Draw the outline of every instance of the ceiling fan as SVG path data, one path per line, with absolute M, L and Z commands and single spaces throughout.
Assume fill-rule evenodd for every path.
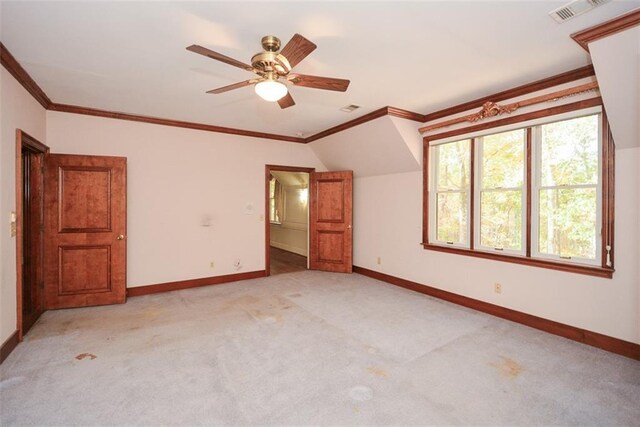
M 291 73 L 292 69 L 314 50 L 318 47 L 313 43 L 299 34 L 295 34 L 287 44 L 280 50 L 281 40 L 274 36 L 266 36 L 262 38 L 261 43 L 264 51 L 256 54 L 252 57 L 250 65 L 198 45 L 191 45 L 185 49 L 257 74 L 255 78 L 207 91 L 207 93 L 218 94 L 251 85 L 255 85 L 255 92 L 266 101 L 277 102 L 282 109 L 296 105 L 284 82 L 290 83 L 297 86 L 344 92 L 349 87 L 350 80 Z

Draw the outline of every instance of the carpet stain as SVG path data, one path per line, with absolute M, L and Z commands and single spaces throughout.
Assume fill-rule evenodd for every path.
M 351 399 L 358 401 L 367 401 L 373 399 L 373 391 L 370 387 L 359 385 L 361 386 L 356 386 L 350 389 L 348 394 Z
M 296 298 L 302 297 L 302 294 L 298 293 L 296 293 L 288 295 L 289 297 Z
M 249 310 L 248 313 L 255 319 L 262 322 L 269 323 L 280 323 L 282 320 L 282 315 L 278 314 L 267 313 L 259 310 Z
M 0 391 L 9 387 L 15 384 L 19 384 L 25 380 L 25 376 L 17 376 L 19 377 L 14 377 L 10 378 L 0 381 Z
M 388 376 L 388 374 L 384 369 L 376 367 L 368 367 L 367 370 L 371 374 L 381 378 L 387 378 Z
M 283 320 L 283 311 L 293 308 L 295 304 L 283 297 L 277 296 L 257 299 L 251 302 L 246 302 L 240 307 L 245 311 L 253 318 L 261 322 L 274 324 L 275 323 L 281 323 Z
M 93 354 L 89 353 L 81 353 L 83 354 L 78 354 L 75 358 L 78 360 L 82 360 L 86 358 L 88 358 L 91 360 L 93 360 L 97 358 L 97 356 Z
M 509 378 L 513 379 L 519 376 L 523 369 L 522 366 L 512 359 L 507 357 L 501 356 L 502 361 L 497 363 L 489 364 L 493 367 L 497 369 L 500 373 Z
M 162 312 L 161 310 L 150 308 L 151 309 L 146 309 L 143 313 L 144 317 L 148 319 L 154 319 L 158 317 L 159 317 Z
M 260 298 L 250 295 L 245 295 L 234 299 L 230 301 L 225 306 L 225 308 L 234 308 L 239 306 L 257 304 L 260 300 Z

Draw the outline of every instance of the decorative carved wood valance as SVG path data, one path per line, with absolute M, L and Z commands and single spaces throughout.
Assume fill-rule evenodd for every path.
M 438 123 L 425 126 L 420 128 L 418 132 L 423 133 L 432 130 L 441 128 L 464 122 L 469 122 L 473 123 L 488 118 L 504 114 L 509 114 L 521 108 L 545 102 L 553 102 L 568 97 L 599 90 L 597 81 L 589 83 L 535 97 L 505 105 L 500 105 L 490 101 L 484 103 L 481 110 L 476 113 L 471 114 Z

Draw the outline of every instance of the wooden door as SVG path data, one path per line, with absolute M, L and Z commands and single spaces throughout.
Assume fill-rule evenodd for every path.
M 18 293 L 19 324 L 20 338 L 27 333 L 44 311 L 44 241 L 43 237 L 44 193 L 44 179 L 43 175 L 46 147 L 27 135 L 18 130 L 18 145 L 20 149 L 19 178 L 18 196 L 21 202 L 17 206 L 17 213 L 19 217 L 18 250 L 18 268 L 17 275 L 19 288 Z
M 310 249 L 309 264 L 311 269 L 326 271 L 352 273 L 352 181 L 353 175 L 352 171 L 342 171 L 334 172 L 311 173 L 310 190 Z
M 116 157 L 52 154 L 46 159 L 45 182 L 45 303 L 48 309 L 124 303 L 126 299 L 126 158 Z

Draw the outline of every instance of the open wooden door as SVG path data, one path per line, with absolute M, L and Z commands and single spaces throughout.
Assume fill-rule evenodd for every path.
M 311 173 L 310 188 L 310 219 L 309 223 L 310 235 L 309 265 L 311 269 L 326 271 L 352 273 L 352 187 L 353 171 L 348 171 L 333 172 Z
M 76 155 L 50 154 L 46 159 L 45 179 L 45 304 L 47 309 L 63 308 L 120 303 L 125 303 L 126 297 L 126 158 Z
M 44 311 L 44 164 L 49 148 L 24 132 L 18 129 L 16 134 L 16 249 L 17 309 L 19 340 L 28 332 Z

